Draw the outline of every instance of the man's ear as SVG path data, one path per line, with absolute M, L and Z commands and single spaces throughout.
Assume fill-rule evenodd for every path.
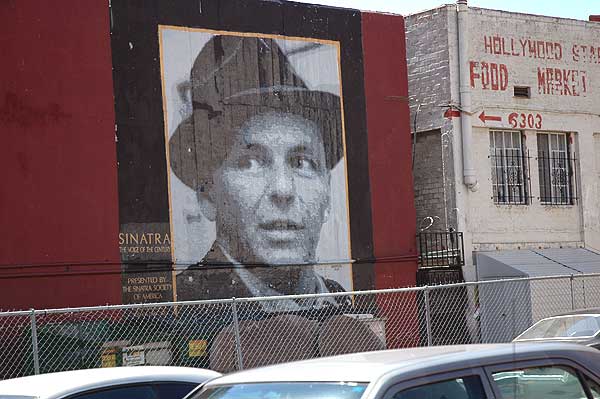
M 205 218 L 209 220 L 214 222 L 216 218 L 216 208 L 213 200 L 209 194 L 205 185 L 197 190 L 197 196 L 200 208 L 201 211 Z

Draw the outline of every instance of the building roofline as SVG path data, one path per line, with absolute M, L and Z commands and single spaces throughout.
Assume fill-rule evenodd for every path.
M 574 23 L 575 25 L 590 26 L 590 25 L 600 27 L 600 22 L 566 17 L 521 12 L 504 10 L 491 8 L 486 8 L 473 6 L 469 6 L 469 10 L 473 10 L 482 13 L 487 13 L 491 12 L 496 14 L 505 15 L 509 14 L 513 16 L 521 16 L 528 21 L 530 21 L 532 17 L 546 19 L 550 20 L 547 22 L 561 22 L 568 21 Z M 446 3 L 439 6 L 404 15 L 408 18 L 421 15 L 445 8 L 455 7 L 456 3 Z

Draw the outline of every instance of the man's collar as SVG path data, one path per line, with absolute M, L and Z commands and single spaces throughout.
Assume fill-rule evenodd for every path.
M 213 246 L 217 256 L 222 254 L 227 263 L 232 264 L 234 272 L 248 289 L 251 293 L 253 297 L 276 296 L 282 296 L 282 294 L 269 286 L 263 281 L 250 272 L 243 264 L 233 258 L 224 247 L 220 243 L 216 242 Z M 330 297 L 322 297 L 303 300 L 301 304 L 294 300 L 290 299 L 286 299 L 266 301 L 259 301 L 264 310 L 268 312 L 285 311 L 298 311 L 308 307 L 312 308 L 327 305 L 337 305 L 336 301 Z M 316 294 L 329 292 L 323 278 L 315 272 L 313 265 L 302 266 L 302 271 L 297 285 L 298 289 L 298 294 Z M 289 267 L 287 266 L 265 266 L 268 267 Z

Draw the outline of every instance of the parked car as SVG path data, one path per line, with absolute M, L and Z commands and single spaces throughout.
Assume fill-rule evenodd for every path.
M 184 367 L 156 366 L 143 366 L 139 367 L 121 367 L 77 370 L 35 375 L 0 381 L 0 399 L 132 399 L 181 399 L 200 384 L 221 375 L 219 373 L 204 369 Z
M 542 319 L 534 324 L 512 341 L 516 342 L 555 341 L 569 342 L 581 344 L 596 348 L 600 348 L 600 308 L 583 309 Z
M 478 399 L 489 398 L 590 399 L 600 397 L 600 352 L 580 345 L 560 343 L 518 344 L 496 344 L 429 347 L 361 353 L 309 360 L 265 367 L 234 373 L 217 378 L 192 392 L 186 399 L 429 399 Z

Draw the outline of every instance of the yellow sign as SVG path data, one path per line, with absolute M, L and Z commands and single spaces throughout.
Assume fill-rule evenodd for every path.
M 101 367 L 116 367 L 117 365 L 117 361 L 116 352 L 115 348 L 105 349 L 101 356 Z
M 191 357 L 198 357 L 205 356 L 207 347 L 208 344 L 206 340 L 191 340 L 190 342 L 189 340 L 188 356 Z

